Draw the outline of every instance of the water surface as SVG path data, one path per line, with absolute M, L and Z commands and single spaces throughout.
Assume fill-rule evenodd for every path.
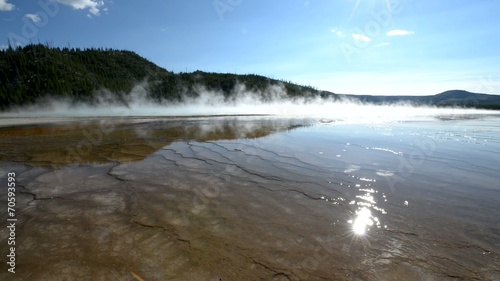
M 159 118 L 102 119 L 0 128 L 0 159 L 3 183 L 7 172 L 16 171 L 18 183 L 18 213 L 16 278 L 20 280 L 134 280 L 134 274 L 145 280 L 500 280 L 500 185 L 500 119 L 495 116 L 465 116 L 457 117 L 443 116 L 432 120 L 362 124 L 350 124 L 333 120 L 277 118 L 269 117 Z M 0 272 L 1 279 L 9 277 L 4 262 Z M 0 241 L 2 253 L 6 252 L 6 239 Z M 4 184 L 0 194 L 6 203 L 6 189 Z M 7 220 L 4 206 L 0 220 Z M 1 237 L 8 237 L 4 227 Z

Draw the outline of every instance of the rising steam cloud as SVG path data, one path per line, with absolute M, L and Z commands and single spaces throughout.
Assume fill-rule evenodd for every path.
M 189 116 L 222 115 L 273 115 L 283 117 L 304 117 L 325 118 L 337 121 L 352 122 L 376 122 L 418 120 L 432 118 L 439 116 L 456 116 L 470 114 L 487 114 L 492 112 L 485 110 L 478 110 L 458 108 L 443 108 L 416 106 L 405 104 L 380 105 L 364 104 L 358 101 L 347 99 L 335 100 L 331 98 L 322 98 L 318 96 L 301 98 L 288 98 L 283 85 L 272 85 L 263 91 L 250 91 L 242 84 L 237 84 L 229 98 L 225 97 L 222 92 L 208 90 L 201 85 L 195 88 L 196 93 L 195 97 L 185 97 L 182 102 L 165 101 L 160 103 L 151 100 L 148 96 L 148 86 L 145 82 L 135 85 L 131 92 L 119 99 L 107 90 L 99 90 L 96 94 L 96 102 L 92 104 L 78 103 L 68 99 L 44 99 L 30 106 L 15 108 L 7 112 L 0 113 L 0 117 L 82 117 L 115 116 L 127 117 L 138 116 Z

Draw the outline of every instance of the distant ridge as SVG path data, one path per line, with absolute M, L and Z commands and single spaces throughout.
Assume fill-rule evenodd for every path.
M 241 84 L 245 85 L 246 89 L 256 93 L 260 93 L 263 100 L 274 98 L 267 93 L 270 86 L 281 86 L 285 93 L 285 98 L 307 97 L 315 97 L 339 99 L 344 98 L 370 103 L 380 104 L 404 102 L 417 105 L 454 106 L 494 109 L 500 109 L 500 96 L 472 93 L 461 90 L 451 90 L 436 95 L 422 96 L 398 96 L 342 95 L 320 90 L 310 86 L 300 85 L 255 74 L 242 75 L 225 73 L 210 73 L 197 70 L 190 73 L 174 73 L 166 70 L 130 51 L 96 48 L 82 50 L 73 48 L 55 48 L 39 44 L 22 47 L 8 48 L 0 51 L 0 110 L 41 102 L 46 98 L 65 98 L 76 102 L 97 103 L 101 100 L 110 99 L 127 105 L 127 94 L 138 84 L 143 85 L 147 92 L 147 98 L 154 102 L 181 101 L 198 95 L 197 87 L 201 85 L 208 91 L 222 93 L 227 100 L 237 95 L 236 87 Z
M 360 95 L 339 95 L 342 97 L 357 100 L 364 102 L 379 104 L 396 103 L 409 103 L 417 105 L 448 106 L 455 106 L 468 107 L 492 109 L 500 109 L 500 95 L 494 95 L 474 93 L 463 90 L 450 90 L 435 95 L 419 96 L 382 96 Z

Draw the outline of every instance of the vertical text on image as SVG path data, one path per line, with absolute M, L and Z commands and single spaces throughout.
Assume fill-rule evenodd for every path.
M 16 182 L 15 178 L 16 174 L 13 172 L 8 172 L 7 185 L 8 191 L 7 209 L 8 216 L 7 221 L 7 227 L 9 230 L 8 240 L 7 241 L 9 254 L 7 256 L 8 261 L 6 262 L 9 266 L 8 271 L 15 274 L 15 268 L 16 254 L 15 256 L 16 248 L 16 231 L 15 233 L 17 220 L 15 211 L 16 201 Z

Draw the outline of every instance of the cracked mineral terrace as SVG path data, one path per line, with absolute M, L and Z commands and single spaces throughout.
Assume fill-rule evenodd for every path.
M 500 188 L 500 130 L 498 117 L 491 117 L 380 124 L 344 124 L 307 119 L 260 117 L 169 118 L 104 118 L 51 120 L 48 124 L 13 125 L 0 128 L 0 175 L 1 221 L 6 223 L 7 173 L 15 171 L 17 184 L 16 276 L 8 272 L 6 262 L 8 228 L 0 229 L 0 248 L 4 261 L 0 263 L 0 280 L 133 280 L 137 277 L 147 280 L 500 280 Z

